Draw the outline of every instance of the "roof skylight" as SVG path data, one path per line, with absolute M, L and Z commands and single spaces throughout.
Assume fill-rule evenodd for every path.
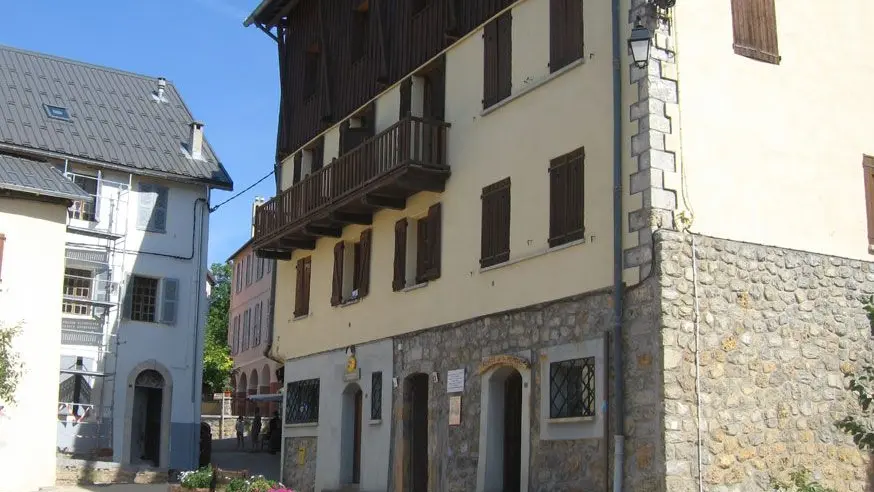
M 71 121 L 69 113 L 67 109 L 63 107 L 56 106 L 45 104 L 44 106 L 47 114 L 50 118 L 62 120 L 67 121 Z

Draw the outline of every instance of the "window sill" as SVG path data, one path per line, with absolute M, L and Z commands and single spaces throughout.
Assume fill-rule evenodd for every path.
M 374 420 L 369 420 L 369 425 L 379 425 L 383 422 L 382 421 L 381 419 L 376 419 Z
M 555 418 L 551 418 L 547 419 L 547 424 L 564 424 L 579 423 L 592 422 L 596 419 L 593 415 L 588 417 L 577 417 Z
M 338 307 L 346 307 L 359 303 L 363 298 L 359 297 L 353 299 L 345 300 L 339 304 L 338 303 Z
M 578 240 L 570 242 L 553 247 L 547 247 L 546 249 L 532 253 L 497 264 L 486 267 L 481 267 L 479 270 L 480 274 L 512 265 L 548 254 L 554 252 L 580 245 L 585 243 L 585 239 L 578 239 Z
M 496 103 L 481 111 L 480 116 L 483 117 L 495 111 L 517 99 L 545 85 L 555 79 L 579 66 L 584 64 L 585 60 L 585 56 L 548 75 L 542 79 L 526 86 L 517 92 Z
M 424 281 L 419 283 L 407 286 L 400 290 L 399 292 L 408 292 L 416 290 L 427 286 L 428 285 L 428 281 Z
M 309 317 L 310 315 L 310 313 L 308 313 L 303 315 L 294 317 L 292 318 L 292 322 L 303 320 Z
M 289 424 L 284 424 L 285 429 L 286 428 L 307 428 L 316 427 L 318 426 L 318 422 L 309 422 L 305 423 Z

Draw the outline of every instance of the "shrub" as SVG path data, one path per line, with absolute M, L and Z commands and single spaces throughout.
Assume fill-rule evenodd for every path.
M 185 471 L 180 474 L 180 482 L 183 487 L 192 489 L 197 488 L 209 488 L 211 484 L 213 472 L 211 467 L 206 466 L 194 471 Z

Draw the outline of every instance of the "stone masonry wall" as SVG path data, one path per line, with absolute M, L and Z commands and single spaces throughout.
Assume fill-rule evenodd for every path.
M 769 473 L 785 479 L 789 471 L 807 466 L 823 484 L 841 491 L 867 491 L 869 459 L 857 450 L 850 438 L 835 428 L 833 422 L 853 412 L 857 405 L 844 386 L 844 372 L 857 369 L 872 353 L 871 331 L 860 298 L 874 293 L 874 264 L 778 248 L 696 236 L 699 319 L 699 346 L 704 490 L 717 492 L 726 491 L 751 492 L 768 490 Z M 697 491 L 697 420 L 695 384 L 695 292 L 691 235 L 659 230 L 655 238 L 655 258 L 661 286 L 664 365 L 666 488 L 673 492 Z
M 476 488 L 479 443 L 481 380 L 475 373 L 484 357 L 530 350 L 532 379 L 529 491 L 555 491 L 604 490 L 612 475 L 612 429 L 601 439 L 552 441 L 540 439 L 540 385 L 544 383 L 538 363 L 542 348 L 574 342 L 612 330 L 611 294 L 608 290 L 396 337 L 393 342 L 403 348 L 396 352 L 394 373 L 400 383 L 393 393 L 393 452 L 390 490 L 400 491 L 403 478 L 403 381 L 406 376 L 419 372 L 430 374 L 435 370 L 442 378 L 438 384 L 429 384 L 429 490 L 468 492 Z M 628 439 L 626 443 L 627 467 L 627 490 L 659 492 L 663 490 L 664 460 L 660 421 L 661 408 L 660 343 L 655 327 L 659 313 L 655 295 L 658 285 L 651 280 L 628 293 L 626 315 L 628 326 L 626 342 Z M 448 370 L 466 368 L 466 378 L 461 407 L 461 426 L 448 426 L 448 396 L 444 380 Z M 612 383 L 607 379 L 608 388 L 612 393 Z
M 281 478 L 283 484 L 299 492 L 314 492 L 316 476 L 317 437 L 285 437 L 284 442 L 284 465 Z M 302 447 L 305 451 L 304 463 L 299 465 L 299 451 Z

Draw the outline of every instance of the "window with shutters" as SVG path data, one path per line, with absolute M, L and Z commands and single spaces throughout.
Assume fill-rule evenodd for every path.
M 243 351 L 247 350 L 251 347 L 252 329 L 252 308 L 248 308 L 244 313 L 243 320 Z
M 243 274 L 242 270 L 243 264 L 242 258 L 238 260 L 236 260 L 235 275 L 236 289 L 237 294 L 242 290 L 243 280 Z
M 166 233 L 166 228 L 169 190 L 166 186 L 148 183 L 140 183 L 138 189 L 138 199 L 137 228 L 148 232 L 161 233 Z
M 486 25 L 483 32 L 484 48 L 484 76 L 483 109 L 487 108 L 510 96 L 512 85 L 512 17 L 510 12 L 508 11 Z
M 155 278 L 144 277 L 140 276 L 131 276 L 131 283 L 132 294 L 131 301 L 130 319 L 134 321 L 155 322 L 157 318 L 158 290 L 159 280 Z
M 582 239 L 584 235 L 584 148 L 580 148 L 569 153 L 554 159 L 550 162 L 549 241 L 549 246 L 552 247 Z
M 312 146 L 303 151 L 303 156 L 301 173 L 301 177 L 305 177 L 310 174 L 315 172 L 322 168 L 324 164 L 324 138 L 320 137 Z
M 481 197 L 482 205 L 481 250 L 480 267 L 487 267 L 508 261 L 510 252 L 510 179 L 509 177 L 483 188 Z
M 86 316 L 92 315 L 92 306 L 89 301 L 91 301 L 94 278 L 94 272 L 86 269 L 70 268 L 65 268 L 65 273 L 63 289 L 62 313 Z M 76 299 L 80 299 L 87 302 L 76 302 Z
M 311 269 L 311 257 L 298 259 L 297 266 L 297 272 L 295 296 L 295 303 L 294 316 L 299 317 L 309 315 L 310 293 Z
M 234 325 L 232 339 L 232 346 L 235 354 L 239 353 L 240 347 L 240 332 L 241 320 L 240 315 L 236 315 L 234 319 Z
M 319 85 L 321 65 L 321 50 L 318 42 L 314 42 L 307 50 L 305 54 L 305 59 L 303 79 L 303 98 L 307 99 L 315 95 Z
M 866 206 L 867 224 L 869 251 L 870 253 L 874 253 L 873 245 L 874 247 L 874 156 L 865 155 L 863 158 L 864 183 Z
M 733 28 L 733 41 L 734 52 L 739 55 L 768 63 L 779 64 L 781 59 L 778 48 L 778 43 L 775 0 L 732 0 L 731 4 Z
M 357 300 L 366 296 L 369 292 L 371 244 L 372 230 L 368 229 L 361 233 L 359 241 L 355 242 L 349 241 L 340 241 L 335 245 L 334 258 L 334 275 L 332 289 L 332 305 L 337 305 Z
M 264 277 L 265 269 L 265 264 L 264 266 L 265 260 L 262 258 L 258 258 L 256 255 L 255 259 L 256 263 L 256 281 L 260 280 Z
M 583 57 L 584 30 L 583 15 L 583 0 L 550 0 L 550 72 L 555 72 Z
M 252 266 L 253 268 L 252 255 L 250 254 L 245 257 L 244 261 L 245 277 L 245 285 L 247 286 L 251 285 L 252 281 Z
M 353 63 L 361 59 L 368 50 L 370 43 L 370 24 L 369 1 L 363 1 L 352 13 L 351 27 L 349 36 L 350 44 L 350 56 Z

